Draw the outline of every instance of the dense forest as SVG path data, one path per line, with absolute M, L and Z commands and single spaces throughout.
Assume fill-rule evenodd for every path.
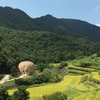
M 1 27 L 0 28 L 1 41 L 0 44 L 0 64 L 0 72 L 4 72 L 5 71 L 10 72 L 10 71 L 13 66 L 16 67 L 20 61 L 26 60 L 30 60 L 34 62 L 35 63 L 46 63 L 55 62 L 59 62 L 67 60 L 74 59 L 78 57 L 87 55 L 91 55 L 95 53 L 99 54 L 100 48 L 100 44 L 95 42 L 92 42 L 84 38 L 77 38 L 69 36 L 60 36 L 50 32 L 40 31 L 26 31 L 9 29 Z
M 84 56 L 88 56 L 96 53 L 96 54 L 100 55 L 100 32 L 100 28 L 83 21 L 70 19 L 58 19 L 50 15 L 43 16 L 39 18 L 31 18 L 26 14 L 22 11 L 18 9 L 13 9 L 9 7 L 0 7 L 0 73 L 11 73 L 12 70 L 16 69 L 19 62 L 24 60 L 28 60 L 32 61 L 36 64 L 43 63 L 59 62 L 68 60 L 73 59 Z

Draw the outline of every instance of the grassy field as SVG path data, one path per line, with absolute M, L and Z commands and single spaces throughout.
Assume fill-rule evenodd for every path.
M 91 76 L 95 79 L 100 80 L 99 68 L 100 64 L 100 60 L 99 60 L 100 58 L 95 60 L 90 58 L 91 57 L 85 57 L 87 58 L 79 59 L 75 60 L 71 62 L 70 60 L 68 68 L 69 68 L 69 74 L 64 77 L 63 81 L 62 81 L 58 83 L 53 83 L 47 84 L 40 86 L 36 87 L 32 87 L 32 86 L 27 89 L 28 92 L 29 90 L 30 96 L 30 100 L 39 100 L 43 95 L 48 94 L 49 94 L 59 91 L 66 93 L 72 100 L 100 100 L 100 84 L 97 84 L 88 80 L 89 79 L 85 80 L 87 81 L 81 82 L 81 79 L 85 76 L 91 77 Z M 85 68 L 80 66 L 79 67 L 81 61 L 82 62 L 87 62 L 91 63 L 91 66 L 85 67 Z M 15 89 L 8 91 L 11 96 L 15 90 Z M 58 64 L 54 64 L 54 67 L 58 67 L 59 66 L 59 62 Z

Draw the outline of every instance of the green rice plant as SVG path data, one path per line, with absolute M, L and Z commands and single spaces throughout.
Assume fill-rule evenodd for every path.
M 88 72 L 92 72 L 96 70 L 92 68 L 85 68 L 73 66 L 68 66 L 69 71 L 70 70 L 73 69 L 83 71 Z

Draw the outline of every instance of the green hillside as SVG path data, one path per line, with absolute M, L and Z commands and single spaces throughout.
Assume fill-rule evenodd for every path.
M 100 50 L 100 43 L 92 42 L 90 40 L 83 38 L 68 36 L 60 36 L 56 34 L 50 32 L 42 31 L 25 31 L 9 29 L 1 27 L 0 28 L 0 33 L 1 39 L 0 46 L 1 50 L 0 55 L 0 73 L 5 73 L 7 70 L 7 73 L 9 73 L 12 67 L 17 67 L 18 63 L 21 61 L 26 60 L 30 60 L 34 62 L 35 64 L 40 63 L 61 62 L 62 61 L 78 58 L 77 57 L 88 55 L 91 55 L 95 53 L 99 54 Z

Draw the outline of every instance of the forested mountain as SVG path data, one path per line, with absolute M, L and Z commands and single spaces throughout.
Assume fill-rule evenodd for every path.
M 96 54 L 100 55 L 100 28 L 83 21 L 70 19 L 58 19 L 50 15 L 43 16 L 39 18 L 31 18 L 26 14 L 22 11 L 18 9 L 14 9 L 9 7 L 0 7 L 0 73 L 9 73 L 16 68 L 19 62 L 25 60 L 29 60 L 33 61 L 36 64 L 40 63 L 44 63 L 59 62 L 72 59 L 83 56 L 91 55 L 96 53 Z
M 56 33 L 58 35 L 67 36 L 71 35 L 69 36 L 79 37 L 83 37 L 91 39 L 91 40 L 100 41 L 100 27 L 98 27 L 87 22 L 79 20 L 71 19 L 60 19 L 56 18 L 51 15 L 48 14 L 48 15 L 37 18 L 33 18 L 29 17 L 26 13 L 18 9 L 14 9 L 9 7 L 0 7 L 0 26 L 8 27 L 14 29 L 28 30 L 28 31 L 30 30 L 47 31 Z
M 0 26 L 8 27 L 14 29 L 30 30 L 34 29 L 33 28 L 33 25 L 32 20 L 27 14 L 22 11 L 18 9 L 14 9 L 10 7 L 0 7 Z
M 40 25 L 40 29 L 46 30 L 47 31 L 51 31 L 57 33 L 59 35 L 68 36 L 68 35 L 76 37 L 82 37 L 97 41 L 100 41 L 100 27 L 98 27 L 87 22 L 79 20 L 73 19 L 63 19 L 65 18 L 61 19 L 58 19 L 54 17 L 51 15 L 45 15 L 47 16 L 42 16 L 42 17 L 35 19 L 41 23 Z
M 78 57 L 95 54 L 96 52 L 99 56 L 100 54 L 100 43 L 93 42 L 84 38 L 80 38 L 69 36 L 60 36 L 56 34 L 50 32 L 40 31 L 26 31 L 9 29 L 1 27 L 0 28 L 0 41 L 1 39 L 0 46 L 0 73 L 7 72 L 9 73 L 13 67 L 17 67 L 18 63 L 21 61 L 26 60 L 30 60 L 34 62 L 35 64 L 40 63 L 60 62 L 63 61 L 77 58 Z

